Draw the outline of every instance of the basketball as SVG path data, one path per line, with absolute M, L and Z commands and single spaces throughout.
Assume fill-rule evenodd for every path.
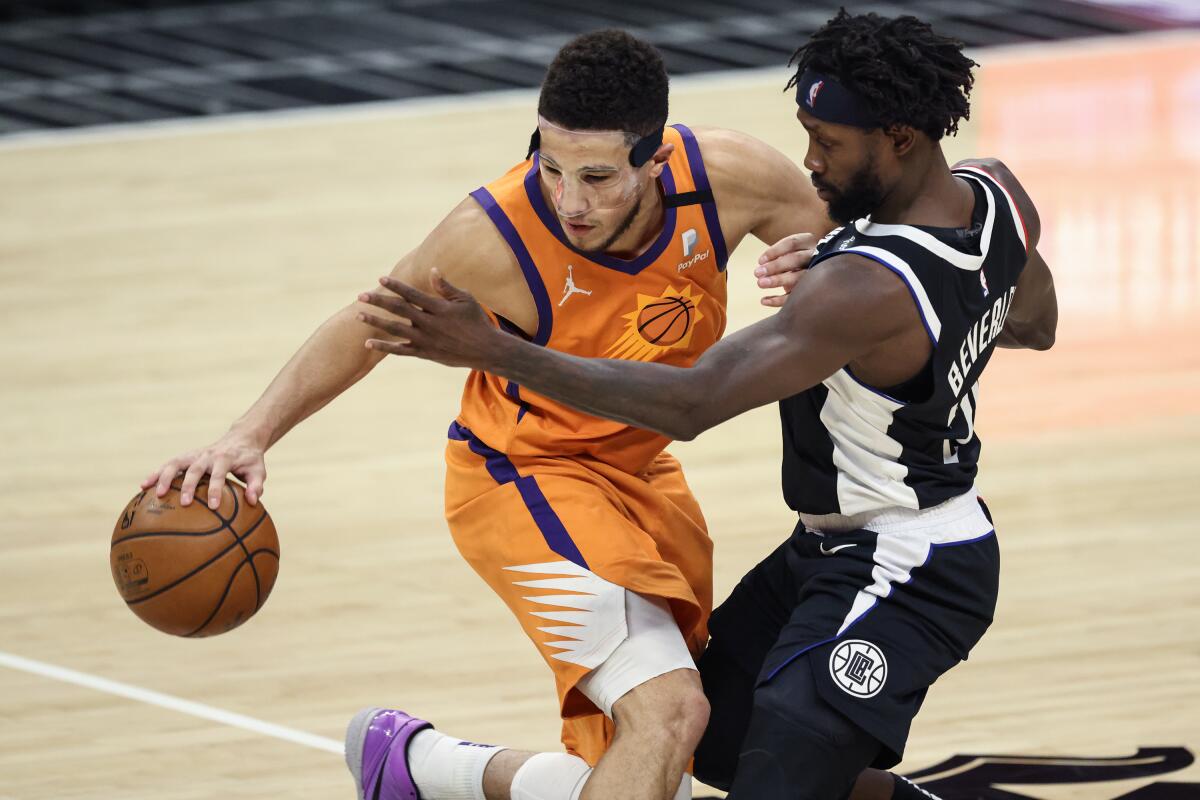
M 682 297 L 667 297 L 647 305 L 638 314 L 637 329 L 646 342 L 656 345 L 667 346 L 677 343 L 685 336 L 690 326 L 694 305 L 689 299 Z
M 117 589 L 129 608 L 146 623 L 163 632 L 182 637 L 203 637 L 224 633 L 244 623 L 262 607 L 275 584 L 279 561 L 279 545 L 274 524 L 263 506 L 250 506 L 239 483 L 227 481 L 218 510 L 207 507 L 207 480 L 200 482 L 191 505 L 182 506 L 178 497 L 183 478 L 176 478 L 169 491 L 159 499 L 152 490 L 139 492 L 129 502 L 115 525 L 110 547 L 110 566 Z

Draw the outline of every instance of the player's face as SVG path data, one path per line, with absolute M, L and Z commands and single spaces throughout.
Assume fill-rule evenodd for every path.
M 850 126 L 824 122 L 801 110 L 796 116 L 809 134 L 809 144 L 804 163 L 811 172 L 811 180 L 821 199 L 826 202 L 831 219 L 840 224 L 869 215 L 882 204 L 886 196 L 885 180 L 880 168 L 880 133 L 866 132 Z
M 540 127 L 540 177 L 566 236 L 573 246 L 584 251 L 603 251 L 612 245 L 629 228 L 641 207 L 641 199 L 651 177 L 653 161 L 639 170 L 629 165 L 630 144 L 622 132 L 571 131 L 542 123 Z

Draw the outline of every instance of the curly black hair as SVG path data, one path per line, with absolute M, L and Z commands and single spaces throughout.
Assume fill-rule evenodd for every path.
M 635 134 L 639 137 L 654 133 L 665 125 L 668 113 L 668 77 L 661 55 L 653 46 L 621 30 L 607 29 L 580 35 L 562 47 L 548 68 L 539 96 L 538 113 L 549 121 L 567 128 L 581 130 L 620 130 Z
M 958 120 L 969 118 L 969 97 L 974 81 L 971 69 L 978 64 L 963 54 L 963 42 L 936 34 L 929 25 L 912 16 L 885 18 L 873 13 L 849 15 L 844 8 L 796 51 L 789 63 L 798 67 L 786 88 L 793 88 L 806 68 L 830 75 L 863 99 L 884 128 L 894 124 L 907 125 L 923 132 L 935 141 L 958 130 Z

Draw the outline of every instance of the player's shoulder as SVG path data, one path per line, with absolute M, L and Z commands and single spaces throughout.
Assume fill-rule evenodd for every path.
M 1025 189 L 1013 172 L 1001 159 L 990 157 L 963 159 L 954 164 L 954 168 L 970 167 L 982 170 L 993 178 L 1008 191 L 1016 205 L 1033 244 L 1040 238 L 1040 219 L 1035 205 Z
M 691 129 L 694 134 L 707 170 L 711 174 L 715 172 L 742 175 L 756 171 L 767 172 L 781 162 L 791 163 L 783 154 L 762 140 L 749 134 L 732 129 L 708 126 L 696 126 Z
M 479 284 L 520 274 L 515 255 L 504 236 L 497 228 L 486 211 L 475 199 L 468 196 L 446 215 L 427 236 L 418 249 L 419 261 L 430 266 L 438 266 L 450 280 L 474 291 Z
M 473 197 L 467 196 L 452 209 L 432 231 L 429 238 L 436 247 L 441 250 L 457 252 L 473 252 L 487 255 L 509 251 L 505 238 L 498 229 L 485 208 Z
M 804 185 L 803 175 L 793 161 L 774 147 L 760 139 L 744 132 L 726 128 L 698 126 L 693 129 L 714 193 L 725 198 L 743 197 L 757 204 L 766 198 L 795 200 L 796 187 Z

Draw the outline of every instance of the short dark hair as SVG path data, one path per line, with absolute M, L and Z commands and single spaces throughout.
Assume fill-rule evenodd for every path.
M 581 130 L 620 130 L 644 136 L 654 133 L 665 125 L 668 113 L 668 78 L 661 54 L 651 45 L 619 29 L 607 29 L 580 35 L 561 48 L 548 68 L 539 96 L 538 113 L 546 119 L 565 128 Z
M 895 124 L 907 125 L 923 132 L 936 141 L 957 131 L 959 120 L 969 118 L 969 97 L 974 81 L 971 69 L 978 64 L 962 53 L 962 41 L 936 34 L 929 25 L 912 16 L 885 18 L 873 13 L 850 15 L 843 8 L 796 51 L 789 63 L 797 65 L 797 71 L 787 85 L 792 88 L 806 69 L 830 75 L 864 100 L 883 128 Z

